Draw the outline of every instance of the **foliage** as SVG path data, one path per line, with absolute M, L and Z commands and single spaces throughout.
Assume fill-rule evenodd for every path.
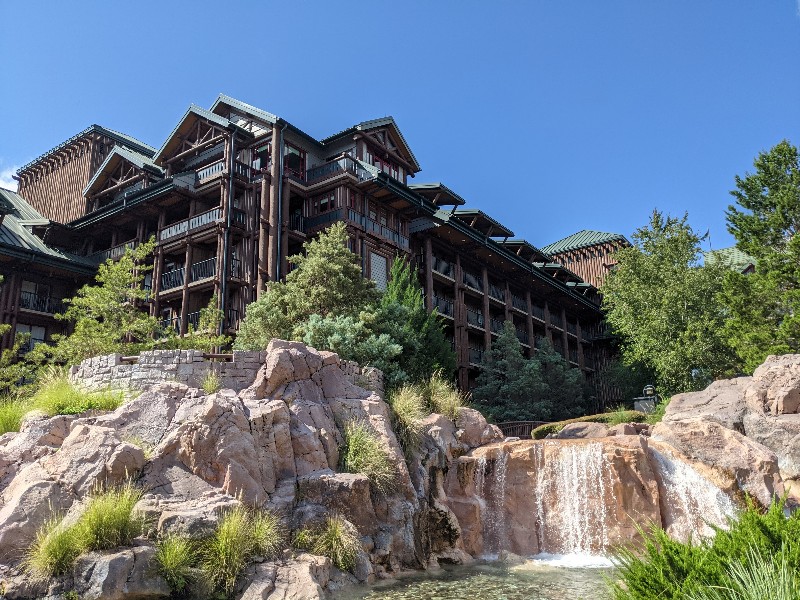
M 390 391 L 387 397 L 388 403 L 392 411 L 392 422 L 393 428 L 403 449 L 407 456 L 419 448 L 422 434 L 422 421 L 429 413 L 420 385 L 405 384 L 400 387 Z
M 24 565 L 25 570 L 35 581 L 47 581 L 52 577 L 64 574 L 70 571 L 75 561 L 82 551 L 82 547 L 77 538 L 77 530 L 73 527 L 65 526 L 61 518 L 53 517 L 45 522 L 39 529 L 33 542 L 25 554 Z
M 337 514 L 327 518 L 324 526 L 301 529 L 295 536 L 295 546 L 317 555 L 329 557 L 336 567 L 342 570 L 351 570 L 355 565 L 358 554 L 361 549 L 358 531 L 353 525 L 342 516 Z
M 14 432 L 19 431 L 22 419 L 28 411 L 27 403 L 19 399 L 8 396 L 0 399 L 0 435 L 9 432 Z
M 141 497 L 142 491 L 129 482 L 93 494 L 75 526 L 77 535 L 81 545 L 81 551 L 101 550 L 130 545 L 133 539 L 141 533 L 143 526 L 142 518 L 134 514 L 134 507 Z
M 622 422 L 627 423 L 637 423 L 646 422 L 649 415 L 638 411 L 630 411 L 605 413 L 574 418 L 545 424 L 533 429 L 531 434 L 533 439 L 542 439 L 551 434 L 558 433 L 568 424 L 584 422 L 592 422 L 605 423 L 610 425 Z
M 657 375 L 659 388 L 670 393 L 699 389 L 707 385 L 712 378 L 731 373 L 736 364 L 733 352 L 721 336 L 726 311 L 717 296 L 727 268 L 719 262 L 699 263 L 701 236 L 694 232 L 688 224 L 686 215 L 679 219 L 654 211 L 649 224 L 633 233 L 634 246 L 617 251 L 615 257 L 618 263 L 601 288 L 604 308 L 613 331 L 622 337 L 622 358 L 627 365 L 643 364 Z
M 367 476 L 374 489 L 382 493 L 388 493 L 394 488 L 397 475 L 396 468 L 378 436 L 372 429 L 368 423 L 360 421 L 350 421 L 344 428 L 344 444 L 340 449 L 340 460 L 342 472 L 359 473 Z
M 180 535 L 168 534 L 156 542 L 156 551 L 154 557 L 157 572 L 162 576 L 173 592 L 181 593 L 196 580 L 197 572 L 195 567 L 198 561 L 197 544 L 189 538 Z
M 598 376 L 608 385 L 614 388 L 627 406 L 632 407 L 634 398 L 641 396 L 645 386 L 652 384 L 656 381 L 655 373 L 645 365 L 637 362 L 630 364 L 626 364 L 616 356 L 599 371 Z
M 800 226 L 800 155 L 797 148 L 784 140 L 768 151 L 760 153 L 754 162 L 755 172 L 736 178 L 736 189 L 730 192 L 738 204 L 729 206 L 726 214 L 729 232 L 735 237 L 738 248 L 756 259 L 756 273 L 747 276 L 730 271 L 724 280 L 722 298 L 729 313 L 722 332 L 749 372 L 762 363 L 767 355 L 800 352 L 800 236 L 796 235 Z
M 64 314 L 56 317 L 73 323 L 74 329 L 72 334 L 67 336 L 53 336 L 57 343 L 51 348 L 42 344 L 34 350 L 60 363 L 75 364 L 86 358 L 113 353 L 131 354 L 152 346 L 154 334 L 159 330 L 158 320 L 140 309 L 140 304 L 146 300 L 148 292 L 142 288 L 145 273 L 152 268 L 144 264 L 146 258 L 154 249 L 156 242 L 152 239 L 134 249 L 129 249 L 116 262 L 110 259 L 99 267 L 94 285 L 88 284 L 82 287 L 73 298 L 65 300 L 67 308 Z
M 206 374 L 201 384 L 203 390 L 208 396 L 217 392 L 221 389 L 222 381 L 218 374 L 213 370 L 209 370 Z
M 656 404 L 654 412 L 647 415 L 646 423 L 654 425 L 661 421 L 665 414 L 666 408 L 669 403 L 669 398 L 663 398 L 660 402 Z
M 204 575 L 209 585 L 229 596 L 234 592 L 237 579 L 240 573 L 257 553 L 267 557 L 274 557 L 284 542 L 284 527 L 279 518 L 272 513 L 265 511 L 252 510 L 240 505 L 226 513 L 221 519 L 214 533 L 205 543 L 201 551 L 201 562 Z
M 432 373 L 422 385 L 422 390 L 423 398 L 431 412 L 441 414 L 454 421 L 458 416 L 459 409 L 465 405 L 464 398 L 456 388 L 452 381 L 445 379 L 441 371 L 437 371 Z
M 583 391 L 580 373 L 568 365 L 546 340 L 542 340 L 534 357 L 528 360 L 524 356 L 513 323 L 506 321 L 503 328 L 489 350 L 484 355 L 476 385 L 472 392 L 472 399 L 477 409 L 494 421 L 547 420 L 580 414 L 584 409 Z
M 164 335 L 155 345 L 164 349 L 194 349 L 210 353 L 229 345 L 231 341 L 230 337 L 219 334 L 224 318 L 224 313 L 218 306 L 218 299 L 215 293 L 210 299 L 207 305 L 199 311 L 199 317 L 197 329 L 190 323 L 187 332 L 184 336 L 178 335 L 172 327 L 165 328 Z
M 714 539 L 697 544 L 673 540 L 659 527 L 644 535 L 643 548 L 630 547 L 619 550 L 615 558 L 619 580 L 611 584 L 614 600 L 664 600 L 700 597 L 712 587 L 720 590 L 742 588 L 742 568 L 751 572 L 743 577 L 753 576 L 759 568 L 758 561 L 772 562 L 776 556 L 791 567 L 793 579 L 797 577 L 800 566 L 800 513 L 796 512 L 788 517 L 784 516 L 784 502 L 775 502 L 764 514 L 752 504 L 735 519 L 730 521 L 728 530 L 717 530 Z M 726 596 L 721 597 L 748 598 L 742 595 Z M 767 593 L 762 598 L 775 598 Z M 737 571 L 736 563 L 742 566 Z
M 88 410 L 115 410 L 124 402 L 124 395 L 120 392 L 107 390 L 94 392 L 87 392 L 75 386 L 68 377 L 64 369 L 57 371 L 50 371 L 50 376 L 41 377 L 39 386 L 28 404 L 29 410 L 39 410 L 50 416 L 61 414 L 79 414 Z
M 358 257 L 348 249 L 345 223 L 336 223 L 316 238 L 305 243 L 306 254 L 293 256 L 288 260 L 297 267 L 287 275 L 285 283 L 277 282 L 270 284 L 267 291 L 257 300 L 249 305 L 235 343 L 237 349 L 263 350 L 273 337 L 291 338 L 295 326 L 306 322 L 311 315 L 331 315 L 356 317 L 367 306 L 376 302 L 379 296 L 373 281 L 363 277 Z
M 14 341 L 11 347 L 0 351 L 0 393 L 10 396 L 20 397 L 24 395 L 28 386 L 22 385 L 30 375 L 30 369 L 25 360 L 20 358 L 23 347 L 27 344 L 30 339 L 30 334 L 23 333 L 19 333 L 14 336 Z M 0 337 L 4 334 L 0 331 Z

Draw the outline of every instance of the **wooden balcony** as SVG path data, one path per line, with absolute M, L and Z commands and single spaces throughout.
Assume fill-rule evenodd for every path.
M 96 252 L 87 257 L 99 263 L 102 263 L 109 259 L 115 260 L 123 256 L 128 249 L 132 250 L 139 246 L 139 241 L 135 239 L 131 239 L 108 249 Z
M 31 292 L 21 291 L 20 293 L 19 308 L 22 309 L 47 314 L 55 314 L 64 311 L 63 299 L 50 297 L 49 295 L 42 295 Z

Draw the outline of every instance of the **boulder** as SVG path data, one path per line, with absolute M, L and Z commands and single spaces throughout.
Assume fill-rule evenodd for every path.
M 752 410 L 759 410 L 772 415 L 797 414 L 800 410 L 800 354 L 790 354 L 778 356 L 768 356 L 764 363 L 756 369 L 745 395 L 745 399 Z
M 170 597 L 170 590 L 165 580 L 156 574 L 151 563 L 155 552 L 152 546 L 139 546 L 111 553 L 90 553 L 79 558 L 74 569 L 74 578 L 75 590 L 83 600 L 143 600 Z
M 277 575 L 277 566 L 273 563 L 262 563 L 255 566 L 254 573 L 250 581 L 246 586 L 239 600 L 267 600 L 271 595 L 275 587 L 275 582 Z
M 274 589 L 268 599 L 273 600 L 322 600 L 326 597 L 324 589 L 330 578 L 331 566 L 330 559 L 308 554 L 301 554 L 294 560 L 278 566 L 275 580 Z
M 746 412 L 745 392 L 751 384 L 751 377 L 741 377 L 733 379 L 714 381 L 705 390 L 674 395 L 667 406 L 662 422 L 667 423 L 698 418 L 715 421 L 724 427 L 744 433 L 743 420 Z
M 459 442 L 466 445 L 470 449 L 486 444 L 501 441 L 504 435 L 496 425 L 490 425 L 479 411 L 470 408 L 462 407 L 458 409 L 458 414 L 455 425 L 457 429 L 456 436 Z
M 551 437 L 558 439 L 602 438 L 609 436 L 609 427 L 603 423 L 587 422 L 578 422 L 565 425 L 560 432 Z

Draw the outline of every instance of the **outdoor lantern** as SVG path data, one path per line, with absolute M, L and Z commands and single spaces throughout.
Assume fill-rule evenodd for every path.
M 643 390 L 643 396 L 648 397 L 652 397 L 656 396 L 656 391 L 654 386 L 652 385 L 646 385 Z

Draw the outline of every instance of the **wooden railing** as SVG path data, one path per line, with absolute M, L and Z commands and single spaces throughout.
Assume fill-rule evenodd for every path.
M 182 235 L 199 228 L 215 222 L 221 218 L 221 208 L 217 207 L 210 210 L 187 219 L 180 221 L 160 230 L 158 238 L 161 242 Z
M 117 259 L 124 255 L 128 249 L 134 249 L 139 246 L 139 241 L 135 239 L 130 240 L 122 243 L 105 250 L 99 251 L 92 254 L 87 257 L 98 262 L 104 262 L 108 259 Z
M 513 421 L 511 422 L 504 422 L 496 424 L 500 429 L 504 436 L 509 437 L 517 437 L 521 439 L 531 439 L 532 431 L 538 427 L 550 423 L 545 421 Z

